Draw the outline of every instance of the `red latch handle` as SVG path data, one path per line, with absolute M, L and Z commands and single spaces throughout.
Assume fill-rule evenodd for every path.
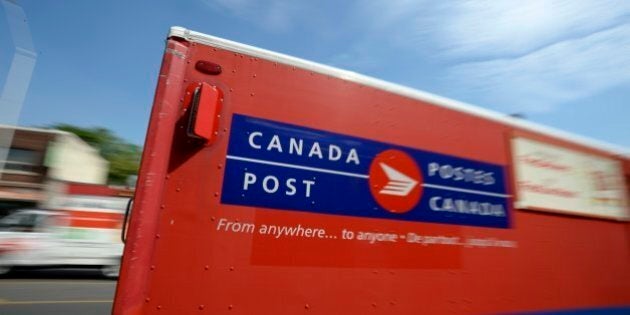
M 187 133 L 191 137 L 205 140 L 207 146 L 211 144 L 216 140 L 218 134 L 219 122 L 222 107 L 223 97 L 222 91 L 216 87 L 206 83 L 197 83 L 192 96 L 192 101 L 189 108 L 190 112 L 190 118 Z

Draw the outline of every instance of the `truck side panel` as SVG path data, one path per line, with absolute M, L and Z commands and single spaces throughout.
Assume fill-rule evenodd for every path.
M 516 133 L 579 151 L 619 159 L 602 151 L 479 117 L 291 65 L 226 49 L 171 38 L 168 42 L 148 133 L 114 310 L 115 314 L 192 313 L 197 312 L 243 314 L 347 313 L 432 314 L 496 313 L 626 306 L 630 304 L 630 229 L 627 222 L 512 209 L 514 195 L 509 141 Z M 188 104 L 191 84 L 204 82 L 221 90 L 223 97 L 216 142 L 208 145 L 186 133 L 189 122 Z M 493 212 L 456 201 L 471 195 L 505 199 L 505 224 L 484 224 Z M 433 163 L 492 173 L 492 183 L 475 180 L 462 184 L 432 168 Z M 410 194 L 404 187 L 421 191 L 411 210 L 391 205 L 380 194 Z M 411 216 L 422 207 L 440 208 L 440 220 Z M 200 60 L 221 66 L 220 74 L 206 74 L 195 67 Z M 450 197 L 470 214 L 455 213 L 445 203 Z M 333 213 L 328 196 L 341 196 L 338 200 L 347 205 Z M 384 172 L 386 184 L 371 181 L 377 172 Z M 403 165 L 407 155 L 419 169 Z M 482 213 L 479 220 L 466 220 Z

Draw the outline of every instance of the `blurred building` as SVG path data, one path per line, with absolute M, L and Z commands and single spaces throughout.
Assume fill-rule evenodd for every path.
M 100 156 L 98 151 L 72 133 L 56 130 L 0 125 L 0 137 L 13 137 L 9 148 L 0 148 L 4 154 L 0 154 L 0 216 L 5 214 L 11 209 L 36 206 L 47 203 L 48 199 L 59 189 L 60 183 L 71 182 L 102 185 L 106 183 L 108 171 L 108 162 Z

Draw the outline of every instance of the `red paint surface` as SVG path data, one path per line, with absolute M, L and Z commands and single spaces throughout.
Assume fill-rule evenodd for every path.
M 154 242 L 160 219 L 161 197 L 167 184 L 166 177 L 175 125 L 182 108 L 181 100 L 183 96 L 185 68 L 185 60 L 183 56 L 187 56 L 188 44 L 173 40 L 168 40 L 166 52 L 163 59 L 154 102 L 146 138 L 135 197 L 127 237 L 113 311 L 114 314 L 142 314 L 144 310 L 144 301 L 151 282 L 150 267 L 154 254 Z
M 99 185 L 79 183 L 67 183 L 66 188 L 67 194 L 74 195 L 84 195 L 107 196 L 113 196 L 126 195 L 130 193 L 130 191 L 126 189 L 115 188 L 104 185 Z
M 304 313 L 327 314 L 469 314 L 622 305 L 630 305 L 630 223 L 511 209 L 511 229 L 497 229 L 348 217 L 225 205 L 219 203 L 232 112 L 471 159 L 505 165 L 510 171 L 509 137 L 518 135 L 577 150 L 607 156 L 611 155 L 584 146 L 526 131 L 350 82 L 221 49 L 192 44 L 187 48 L 171 40 L 167 47 L 183 52 L 189 64 L 167 53 L 164 60 L 150 124 L 114 309 L 115 314 L 189 314 L 194 313 L 225 314 L 289 314 Z M 497 239 L 515 242 L 518 248 L 480 247 L 402 243 L 393 244 L 286 238 L 276 239 L 268 235 L 217 231 L 217 222 L 220 218 L 242 223 L 320 227 L 336 233 L 344 229 L 459 237 L 463 239 Z M 188 137 L 185 131 L 187 114 L 182 109 L 186 85 L 194 82 L 204 82 L 224 90 L 224 102 L 218 137 L 213 145 L 206 146 Z M 222 74 L 210 76 L 194 70 L 197 60 L 207 60 L 221 66 Z
M 93 228 L 116 229 L 121 229 L 123 216 L 121 213 L 105 212 L 100 212 L 92 210 L 81 211 L 77 210 L 66 210 L 65 213 L 68 214 L 69 226 L 81 228 Z

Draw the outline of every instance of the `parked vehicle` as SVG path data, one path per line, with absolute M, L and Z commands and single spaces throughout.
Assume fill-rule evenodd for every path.
M 113 312 L 117 314 L 386 314 L 469 314 L 533 312 L 542 311 L 614 314 L 630 311 L 630 229 L 626 182 L 630 177 L 630 151 L 373 78 L 176 27 L 168 36 L 145 145 Z
M 96 196 L 66 196 L 60 208 L 47 210 L 39 209 L 20 209 L 0 219 L 0 274 L 8 273 L 12 268 L 99 268 L 105 277 L 114 278 L 118 276 L 123 247 L 120 237 L 123 214 L 128 198 Z

